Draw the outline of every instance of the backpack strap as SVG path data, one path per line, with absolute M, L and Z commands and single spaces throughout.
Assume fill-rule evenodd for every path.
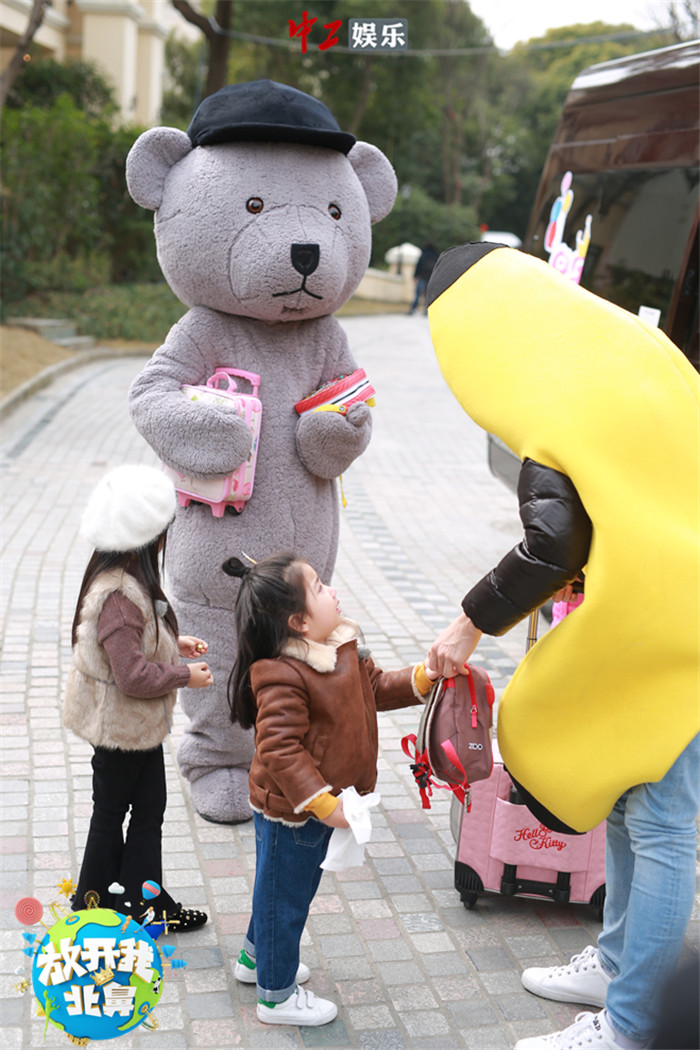
M 471 787 L 468 781 L 466 773 L 454 747 L 450 740 L 441 741 L 441 745 L 448 759 L 459 771 L 462 774 L 463 778 L 459 785 L 444 785 L 447 789 L 453 791 L 459 802 L 466 807 L 468 813 L 471 809 Z
M 417 746 L 416 734 L 410 734 L 402 738 L 401 742 L 404 753 L 413 760 L 410 767 L 419 790 L 423 809 L 431 809 L 429 798 L 432 796 L 432 787 L 441 785 L 435 785 L 432 779 L 432 771 L 426 750 L 419 754 Z M 413 754 L 410 749 L 411 744 L 413 748 Z
M 447 740 L 443 741 L 441 745 L 451 763 L 455 766 L 462 775 L 463 778 L 459 785 L 439 784 L 433 778 L 433 773 L 427 753 L 427 749 L 419 753 L 415 734 L 410 734 L 402 738 L 401 744 L 404 752 L 413 761 L 410 767 L 419 790 L 423 809 L 431 809 L 430 800 L 434 788 L 447 790 L 454 793 L 460 803 L 465 806 L 468 812 L 471 810 L 471 786 L 468 781 L 466 773 L 451 741 Z M 412 744 L 413 751 L 409 750 Z

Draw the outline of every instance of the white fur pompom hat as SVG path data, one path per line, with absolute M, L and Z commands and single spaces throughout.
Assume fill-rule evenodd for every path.
M 159 469 L 141 464 L 125 464 L 114 469 L 104 476 L 93 491 L 81 519 L 80 533 L 99 552 L 124 552 L 138 549 L 151 543 L 166 529 L 174 517 L 176 506 L 176 495 L 173 483 Z

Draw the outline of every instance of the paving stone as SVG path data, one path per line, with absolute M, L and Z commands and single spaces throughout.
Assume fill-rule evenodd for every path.
M 390 1028 L 396 1027 L 389 1007 L 382 1005 L 377 1006 L 366 1006 L 347 1008 L 347 1015 L 352 1026 L 356 1030 Z
M 500 948 L 472 948 L 467 950 L 467 954 L 477 971 L 502 970 L 508 966 L 512 966 L 512 961 L 506 951 Z
M 470 998 L 464 1001 L 456 1003 L 452 1002 L 447 1003 L 447 1012 L 457 1026 L 463 1030 L 490 1024 L 496 1025 L 499 1021 L 499 1015 L 494 1008 L 492 1002 L 485 998 Z
M 360 1032 L 358 1042 L 359 1050 L 406 1050 L 406 1044 L 401 1034 L 397 1031 L 390 1031 L 386 1032 Z
M 523 993 L 494 997 L 494 1001 L 507 1021 L 512 1021 L 544 1017 L 546 1013 L 541 1001 L 534 996 Z
M 232 1017 L 233 1008 L 230 995 L 226 992 L 219 992 L 208 990 L 204 994 L 187 994 L 186 1004 L 189 1015 L 193 1019 L 199 1019 L 223 1017 Z

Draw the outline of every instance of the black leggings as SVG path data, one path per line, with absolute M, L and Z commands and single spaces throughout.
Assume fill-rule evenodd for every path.
M 159 917 L 164 907 L 168 911 L 176 907 L 175 902 L 164 890 L 155 899 L 147 900 L 142 893 L 142 885 L 147 879 L 162 884 L 161 832 L 167 797 L 164 761 L 162 745 L 154 749 L 142 751 L 124 751 L 96 747 L 92 758 L 93 778 L 93 809 L 84 856 L 73 905 L 74 911 L 85 908 L 85 895 L 90 889 L 99 893 L 99 905 L 136 917 L 142 916 L 149 906 L 154 906 Z M 109 888 L 115 882 L 125 889 L 123 893 L 110 893 Z M 125 838 L 122 825 L 130 809 L 130 818 Z

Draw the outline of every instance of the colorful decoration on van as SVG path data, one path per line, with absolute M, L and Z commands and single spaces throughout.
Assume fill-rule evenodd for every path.
M 561 194 L 555 199 L 550 214 L 550 218 L 545 234 L 544 247 L 549 256 L 548 263 L 564 276 L 575 283 L 579 284 L 591 237 L 592 214 L 587 215 L 583 229 L 578 231 L 575 236 L 575 249 L 570 248 L 563 242 L 564 230 L 569 212 L 573 203 L 574 195 L 572 188 L 572 173 L 568 170 L 561 180 Z

